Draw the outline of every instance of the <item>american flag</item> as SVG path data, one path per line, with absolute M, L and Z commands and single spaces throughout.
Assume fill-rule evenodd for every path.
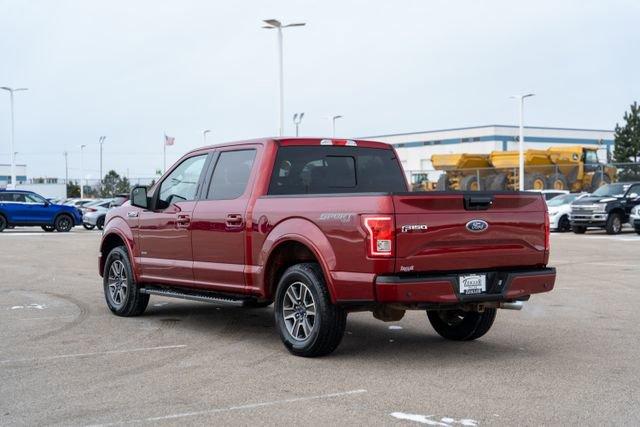
M 170 146 L 174 145 L 175 141 L 175 137 L 171 137 L 165 134 L 164 136 L 165 138 L 165 144 L 166 146 Z

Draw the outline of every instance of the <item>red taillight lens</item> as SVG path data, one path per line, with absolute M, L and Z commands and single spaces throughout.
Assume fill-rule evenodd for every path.
M 94 212 L 98 210 L 94 208 L 86 208 L 86 211 L 90 212 Z
M 550 221 L 548 212 L 545 212 L 545 251 L 548 253 L 550 249 Z
M 394 229 L 393 218 L 390 216 L 363 216 L 363 224 L 368 234 L 368 255 L 372 257 L 389 257 L 393 255 L 395 234 Z

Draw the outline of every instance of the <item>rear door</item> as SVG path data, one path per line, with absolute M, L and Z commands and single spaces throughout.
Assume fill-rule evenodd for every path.
M 218 151 L 213 161 L 203 191 L 203 198 L 198 204 L 193 214 L 193 229 L 194 279 L 197 284 L 216 290 L 233 293 L 245 293 L 246 238 L 247 216 L 246 212 L 256 168 L 254 166 L 260 147 L 254 146 L 236 146 Z
M 544 199 L 538 194 L 485 194 L 476 192 L 471 194 L 434 192 L 399 195 L 393 195 L 396 229 L 396 272 L 424 272 L 478 270 L 505 267 L 527 267 L 545 264 L 545 228 L 546 209 Z

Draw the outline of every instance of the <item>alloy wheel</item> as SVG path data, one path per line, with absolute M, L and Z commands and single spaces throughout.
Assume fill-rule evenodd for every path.
M 291 337 L 299 341 L 304 341 L 311 335 L 316 325 L 316 304 L 313 295 L 308 287 L 303 283 L 298 281 L 291 284 L 285 292 L 282 308 L 282 314 L 286 328 Z
M 126 270 L 123 262 L 119 260 L 115 260 L 111 265 L 109 269 L 108 281 L 109 295 L 112 303 L 117 309 L 123 306 L 126 300 L 128 293 L 128 284 Z

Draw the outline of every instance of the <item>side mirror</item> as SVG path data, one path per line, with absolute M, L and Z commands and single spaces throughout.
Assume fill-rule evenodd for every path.
M 132 190 L 130 195 L 131 205 L 137 207 L 144 209 L 148 209 L 149 205 L 147 194 L 147 186 L 135 186 Z

